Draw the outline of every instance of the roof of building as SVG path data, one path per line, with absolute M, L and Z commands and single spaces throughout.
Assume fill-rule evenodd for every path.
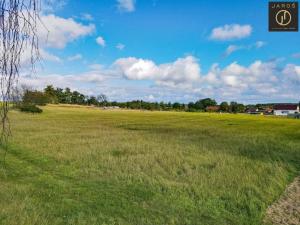
M 250 112 L 258 112 L 260 110 L 257 108 L 249 108 L 245 111 Z
M 276 110 L 297 110 L 299 106 L 298 104 L 277 104 L 275 105 L 274 105 L 273 109 Z
M 205 110 L 214 110 L 218 111 L 220 108 L 220 106 L 209 106 L 205 108 L 207 109 Z

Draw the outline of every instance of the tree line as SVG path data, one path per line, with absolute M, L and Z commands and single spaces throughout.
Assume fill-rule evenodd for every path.
M 38 105 L 42 106 L 48 104 L 68 104 L 87 105 L 91 105 L 99 107 L 116 107 L 130 109 L 148 110 L 171 111 L 203 112 L 221 112 L 240 113 L 245 111 L 246 106 L 240 103 L 234 102 L 222 102 L 219 106 L 214 99 L 209 98 L 201 99 L 197 101 L 186 104 L 181 103 L 177 102 L 172 103 L 170 102 L 149 102 L 141 100 L 137 100 L 125 102 L 109 101 L 107 97 L 103 94 L 96 96 L 87 96 L 77 91 L 73 91 L 69 88 L 55 88 L 51 85 L 48 85 L 43 91 L 33 90 L 28 88 L 24 89 L 22 94 L 21 99 L 22 104 L 29 105 Z

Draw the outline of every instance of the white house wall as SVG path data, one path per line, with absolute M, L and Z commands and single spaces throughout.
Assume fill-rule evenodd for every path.
M 294 114 L 299 113 L 299 110 L 274 110 L 274 115 L 279 116 L 287 116 L 289 114 Z

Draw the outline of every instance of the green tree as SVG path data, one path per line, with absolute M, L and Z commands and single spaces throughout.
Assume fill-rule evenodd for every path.
M 237 107 L 237 112 L 240 113 L 244 113 L 245 111 L 245 106 L 242 104 L 238 104 Z
M 223 112 L 228 112 L 229 110 L 229 104 L 226 102 L 222 102 L 220 105 L 220 111 Z
M 192 112 L 197 111 L 195 105 L 195 103 L 194 102 L 190 102 L 189 104 L 188 102 L 188 111 Z
M 165 103 L 164 102 L 160 102 L 159 105 L 160 110 L 165 110 L 167 107 Z
M 101 94 L 97 96 L 97 101 L 98 101 L 100 106 L 106 106 L 108 101 L 108 99 L 106 95 L 102 94 Z
M 65 88 L 64 93 L 64 99 L 65 103 L 70 104 L 72 103 L 72 93 L 70 89 L 71 88 L 66 87 L 68 88 Z
M 49 99 L 47 95 L 44 94 L 44 92 L 38 91 L 25 90 L 22 100 L 23 104 L 36 105 L 40 105 L 42 106 L 47 104 L 48 102 L 49 104 Z
M 65 98 L 64 93 L 62 88 L 56 88 L 55 93 L 56 96 L 58 100 L 58 103 L 66 103 L 64 102 Z
M 82 94 L 76 91 L 73 91 L 71 97 L 71 103 L 73 104 L 77 104 L 81 105 L 85 104 L 85 96 Z
M 173 109 L 176 110 L 180 110 L 181 108 L 181 104 L 177 102 L 175 102 L 172 106 Z
M 204 98 L 206 99 L 202 99 L 196 102 L 195 105 L 195 109 L 203 111 L 208 107 L 211 106 L 216 106 L 217 104 L 217 103 L 214 99 L 208 98 Z
M 240 104 L 236 102 L 231 102 L 230 105 L 230 112 L 235 113 L 241 113 L 245 111 L 245 106 L 242 104 Z
M 49 101 L 49 103 L 56 104 L 59 102 L 58 97 L 56 91 L 52 85 L 48 85 L 44 90 L 45 95 L 48 97 Z
M 92 96 L 90 98 L 89 97 L 87 101 L 88 105 L 98 105 L 98 101 L 97 101 L 96 97 Z

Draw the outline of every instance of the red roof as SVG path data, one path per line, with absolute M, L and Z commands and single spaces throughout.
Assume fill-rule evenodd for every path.
M 274 105 L 274 110 L 297 110 L 299 105 L 297 104 L 276 104 L 278 105 Z

